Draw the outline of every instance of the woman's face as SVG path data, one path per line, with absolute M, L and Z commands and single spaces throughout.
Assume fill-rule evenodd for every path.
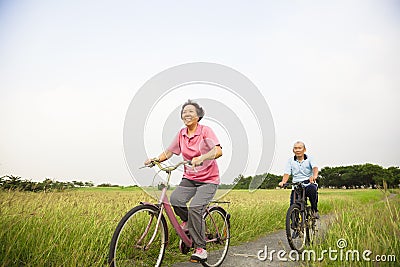
M 198 122 L 199 118 L 197 115 L 197 112 L 195 106 L 191 105 L 186 105 L 183 110 L 182 113 L 182 119 L 185 125 L 188 126 L 189 126 Z

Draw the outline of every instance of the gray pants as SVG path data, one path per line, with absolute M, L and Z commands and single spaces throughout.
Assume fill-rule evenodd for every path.
M 189 233 L 191 235 L 195 248 L 200 247 L 204 249 L 206 248 L 205 233 L 205 222 L 203 218 L 203 215 L 208 204 L 215 195 L 218 185 L 206 183 L 201 183 L 183 178 L 179 186 L 171 193 L 170 201 L 174 208 L 175 213 L 184 221 L 187 221 L 188 225 Z M 190 204 L 189 210 L 188 211 L 187 204 L 191 198 L 193 198 Z

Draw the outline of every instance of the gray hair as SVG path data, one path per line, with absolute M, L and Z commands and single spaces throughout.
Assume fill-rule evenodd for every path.
M 293 146 L 295 146 L 297 144 L 302 144 L 304 148 L 306 148 L 305 143 L 301 141 L 296 141 Z

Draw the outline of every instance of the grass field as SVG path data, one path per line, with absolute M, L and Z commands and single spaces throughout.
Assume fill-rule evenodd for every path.
M 7 192 L 0 192 L 0 266 L 105 266 L 109 244 L 114 230 L 122 216 L 141 201 L 154 201 L 140 189 L 114 189 L 95 188 L 51 193 Z M 388 201 L 382 201 L 383 193 L 378 190 L 331 190 L 325 189 L 319 191 L 319 206 L 321 214 L 333 213 L 337 222 L 330 228 L 326 240 L 317 249 L 322 249 L 333 244 L 340 238 L 346 238 L 351 247 L 369 249 L 377 253 L 395 253 L 399 258 L 399 198 L 395 197 Z M 272 231 L 283 228 L 286 210 L 288 206 L 289 190 L 260 190 L 253 192 L 233 190 L 223 197 L 232 203 L 228 206 L 223 206 L 231 212 L 232 238 L 232 245 L 251 240 Z M 166 266 L 178 260 L 187 260 L 188 255 L 181 255 L 178 248 L 178 236 L 170 229 L 169 237 L 170 241 L 164 261 Z M 321 261 L 320 265 L 330 265 L 328 261 Z
M 334 213 L 335 218 L 324 237 L 323 241 L 314 247 L 315 250 L 322 260 L 318 261 L 320 266 L 400 266 L 400 198 L 397 190 L 396 195 L 390 195 L 379 201 L 370 201 L 362 196 L 361 199 L 365 205 L 361 205 L 356 201 L 350 201 L 343 207 L 339 207 L 335 208 Z M 321 257 L 323 250 L 328 250 L 331 248 L 337 250 L 336 259 L 333 253 L 331 258 L 327 255 Z M 363 253 L 366 253 L 364 258 Z

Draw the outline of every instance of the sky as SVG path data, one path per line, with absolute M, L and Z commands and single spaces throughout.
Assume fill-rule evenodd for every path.
M 400 2 L 386 0 L 332 1 L 178 1 L 0 1 L 0 176 L 12 175 L 40 182 L 46 178 L 62 181 L 78 180 L 126 185 L 134 183 L 124 159 L 123 136 L 124 121 L 130 103 L 144 83 L 163 70 L 182 64 L 193 62 L 208 62 L 220 64 L 233 68 L 247 77 L 255 84 L 267 102 L 273 117 L 275 128 L 275 155 L 269 171 L 275 174 L 282 174 L 294 142 L 301 139 L 321 167 L 371 163 L 387 167 L 400 165 L 400 126 L 398 116 L 400 110 Z M 162 133 L 154 133 L 155 138 L 161 138 Z M 223 160 L 228 161 L 233 151 Z M 145 160 L 148 155 L 137 155 Z

